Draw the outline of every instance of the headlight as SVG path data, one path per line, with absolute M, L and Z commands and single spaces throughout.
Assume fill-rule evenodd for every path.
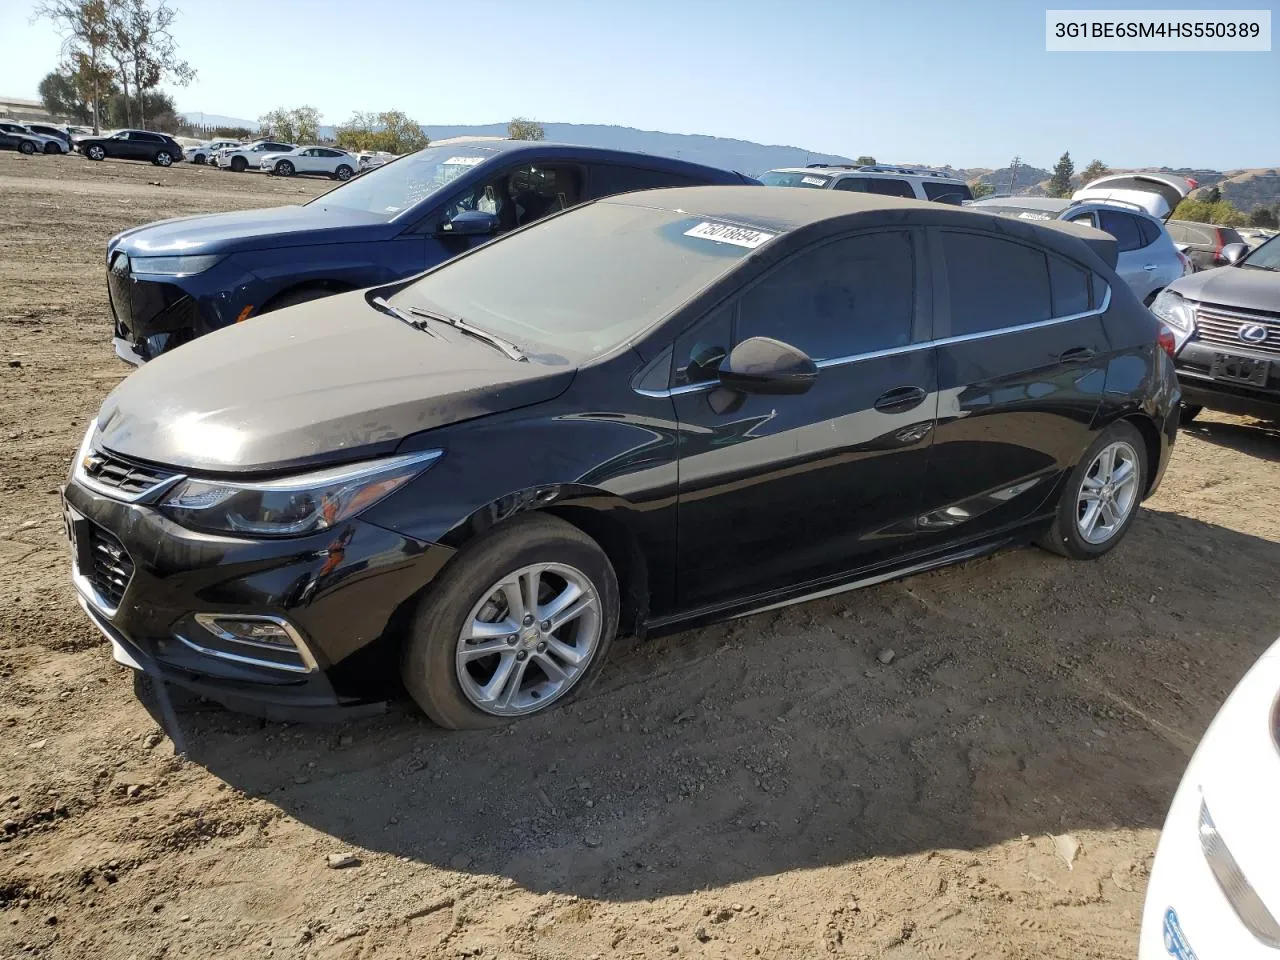
M 140 273 L 173 276 L 184 276 L 202 273 L 212 267 L 221 259 L 221 255 L 134 257 L 130 261 L 134 273 Z
M 188 479 L 179 485 L 159 504 L 161 510 L 183 526 L 204 531 L 255 536 L 283 537 L 304 535 L 327 529 L 367 509 L 421 473 L 442 454 L 439 450 L 386 458 L 258 483 Z
M 1180 349 L 1195 329 L 1194 318 L 1194 310 L 1191 304 L 1180 295 L 1170 290 L 1164 290 L 1157 296 L 1150 309 L 1155 316 L 1169 326 L 1175 335 L 1176 348 Z

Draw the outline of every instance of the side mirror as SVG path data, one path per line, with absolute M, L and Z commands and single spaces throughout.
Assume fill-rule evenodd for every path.
M 1226 265 L 1235 265 L 1240 261 L 1248 254 L 1249 249 L 1245 243 L 1232 243 L 1224 246 L 1220 254 L 1220 258 Z
M 467 210 L 459 213 L 443 224 L 440 229 L 442 234 L 461 236 L 488 236 L 497 232 L 499 225 L 498 217 L 492 213 L 476 210 Z
M 806 393 L 817 379 L 818 368 L 806 354 L 791 345 L 770 338 L 753 337 L 738 344 L 721 365 L 718 374 L 721 386 L 743 393 L 769 395 L 794 395 Z

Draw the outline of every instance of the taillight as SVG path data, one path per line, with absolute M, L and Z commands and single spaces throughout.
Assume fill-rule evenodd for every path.
M 1174 358 L 1176 354 L 1177 344 L 1175 335 L 1171 328 L 1164 323 L 1160 323 L 1157 339 L 1158 345 L 1168 354 L 1170 358 Z

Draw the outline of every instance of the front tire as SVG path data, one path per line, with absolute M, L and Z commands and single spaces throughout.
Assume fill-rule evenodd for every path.
M 353 174 L 353 170 L 349 165 L 343 164 L 338 167 L 335 172 L 336 179 L 343 181 L 349 180 Z
M 23 140 L 19 145 L 19 152 L 29 156 L 33 155 L 37 152 L 34 144 Z
M 291 162 L 287 161 L 279 161 L 274 168 L 275 175 L 283 177 L 290 177 L 294 175 L 295 169 Z
M 91 161 L 100 161 L 104 160 L 106 155 L 103 147 L 96 145 L 92 145 L 85 150 L 85 154 Z
M 232 172 L 241 173 L 247 168 L 248 164 L 247 160 L 243 157 L 237 156 L 232 158 L 229 165 Z
M 1123 420 L 1109 426 L 1095 439 L 1068 478 L 1050 530 L 1038 542 L 1040 546 L 1071 559 L 1093 559 L 1107 553 L 1124 538 L 1136 515 L 1149 476 L 1145 441 L 1135 427 Z
M 197 154 L 192 158 L 192 162 L 196 165 L 205 165 L 206 161 L 205 155 L 201 154 Z
M 607 556 L 595 541 L 562 519 L 542 514 L 527 514 L 499 527 L 463 548 L 425 594 L 413 619 L 402 660 L 402 678 L 410 695 L 433 721 L 448 729 L 478 729 L 501 725 L 566 702 L 589 687 L 602 668 L 619 622 L 619 597 L 616 576 Z

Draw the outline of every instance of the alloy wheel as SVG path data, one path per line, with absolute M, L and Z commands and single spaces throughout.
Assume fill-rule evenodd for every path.
M 1077 500 L 1077 523 L 1080 535 L 1086 542 L 1096 545 L 1105 543 L 1116 535 L 1134 509 L 1139 499 L 1139 459 L 1136 451 L 1127 441 L 1115 441 L 1104 447 L 1089 466 L 1079 488 Z
M 568 692 L 586 673 L 600 645 L 603 621 L 600 601 L 589 578 L 579 569 L 562 563 L 539 563 L 515 570 L 487 589 L 464 622 L 455 649 L 456 674 L 465 697 L 478 709 L 493 716 L 516 717 L 541 710 Z
M 171 155 L 168 152 L 162 151 L 156 155 L 156 163 L 163 167 L 167 167 L 171 165 L 172 161 Z

